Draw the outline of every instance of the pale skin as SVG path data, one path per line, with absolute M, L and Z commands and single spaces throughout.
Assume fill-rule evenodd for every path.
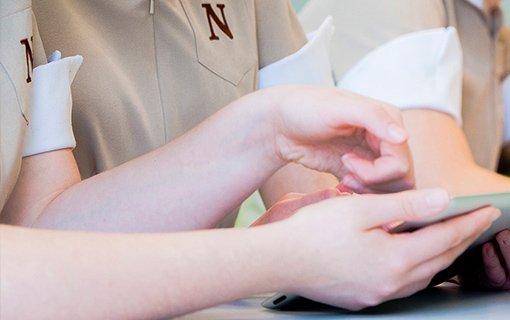
M 316 89 L 291 87 L 265 90 L 234 102 L 193 130 L 165 146 L 135 160 L 81 182 L 73 162 L 65 162 L 70 174 L 62 170 L 63 160 L 71 158 L 70 149 L 25 158 L 18 183 L 0 218 L 6 223 L 40 227 L 104 231 L 144 232 L 192 230 L 213 227 L 230 211 L 236 207 L 268 178 L 287 163 L 292 162 L 321 171 L 326 171 L 342 176 L 363 170 L 371 172 L 373 181 L 377 183 L 400 183 L 407 187 L 414 183 L 404 135 L 396 109 L 382 103 L 332 89 Z M 192 194 L 201 201 L 186 201 Z M 347 156 L 350 164 L 349 168 L 342 162 Z
M 378 226 L 394 221 L 425 218 L 442 210 L 448 203 L 448 194 L 443 190 L 425 190 L 384 196 L 348 197 L 333 199 L 299 210 L 295 216 L 259 228 L 184 232 L 164 234 L 93 234 L 35 230 L 1 226 L 1 318 L 60 318 L 74 313 L 87 318 L 160 318 L 174 316 L 253 294 L 272 291 L 292 291 L 320 301 L 355 310 L 410 294 L 426 286 L 433 275 L 450 263 L 485 229 L 498 214 L 497 210 L 487 209 L 413 233 L 393 235 Z M 5 212 L 5 219 L 16 219 L 16 210 L 22 211 L 23 222 L 36 225 L 51 224 L 72 228 L 108 230 L 128 227 L 136 219 L 157 221 L 150 227 L 155 228 L 166 223 L 165 228 L 177 231 L 207 228 L 217 222 L 228 207 L 251 192 L 270 175 L 289 162 L 342 175 L 355 173 L 355 169 L 373 170 L 374 180 L 409 183 L 406 135 L 392 106 L 333 89 L 315 89 L 304 87 L 288 87 L 261 91 L 236 101 L 186 135 L 142 158 L 83 182 L 74 183 L 76 170 L 68 149 L 25 158 L 20 180 Z M 194 203 L 195 209 L 187 208 L 164 187 L 162 181 L 183 186 L 174 190 L 179 196 L 192 194 L 203 201 Z M 335 288 L 351 286 L 353 295 L 337 297 Z M 350 261 L 341 268 L 319 268 L 334 261 Z M 197 179 L 208 175 L 207 185 L 196 184 Z M 360 267 L 376 262 L 380 265 L 376 270 Z M 341 162 L 346 156 L 352 164 L 348 168 Z M 50 168 L 55 159 L 59 160 L 56 170 Z M 82 216 L 83 212 L 89 212 L 93 219 Z M 63 173 L 66 168 L 72 172 L 69 176 Z M 374 255 L 373 244 L 380 246 Z M 291 270 L 282 276 L 281 269 Z M 248 140 L 253 148 L 245 148 Z M 336 196 L 335 192 L 321 197 Z M 151 192 L 139 193 L 152 187 Z
M 453 118 L 445 114 L 430 110 L 420 109 L 403 111 L 404 122 L 409 134 L 409 144 L 412 151 L 415 171 L 417 188 L 423 188 L 438 186 L 445 188 L 453 195 L 510 191 L 510 178 L 479 166 L 475 162 L 464 134 Z M 462 279 L 466 285 L 494 289 L 510 290 L 510 251 L 507 243 L 510 243 L 510 232 L 506 230 L 497 235 L 494 241 L 484 244 L 481 249 L 481 259 L 472 262 L 469 269 L 461 270 Z
M 477 165 L 474 160 L 465 135 L 454 119 L 449 115 L 429 109 L 424 104 L 423 108 L 403 111 L 404 122 L 409 134 L 409 142 L 412 153 L 417 188 L 438 187 L 446 188 L 450 194 L 455 195 L 510 191 L 510 178 L 496 173 Z M 473 286 L 494 289 L 510 289 L 510 253 L 506 243 L 510 243 L 510 232 L 504 231 L 496 236 L 494 240 L 484 245 L 480 250 L 480 256 L 476 264 L 471 264 L 472 268 L 463 270 L 463 283 Z M 364 184 L 361 179 L 355 177 L 342 182 L 354 189 L 364 189 Z M 500 4 L 500 0 L 486 0 L 483 7 L 489 11 L 494 9 Z M 389 24 L 381 27 L 384 30 L 394 30 L 388 19 L 381 19 L 380 22 Z M 415 15 L 420 16 L 420 12 L 413 11 Z M 360 40 L 360 45 L 367 45 Z M 403 9 L 407 5 L 402 3 Z
M 474 160 L 466 138 L 461 128 L 456 123 L 454 118 L 446 114 L 428 109 L 411 109 L 402 111 L 405 126 L 409 134 L 409 144 L 412 152 L 416 185 L 418 189 L 441 186 L 451 194 L 456 195 L 510 191 L 510 178 L 479 166 Z M 504 230 L 497 235 L 494 240 L 483 245 L 480 249 L 480 258 L 471 260 L 460 269 L 461 281 L 467 286 L 503 290 L 510 290 L 510 230 Z M 292 215 L 292 209 L 274 211 L 270 209 L 267 213 L 258 220 L 255 224 L 261 224 L 286 218 Z M 295 208 L 335 192 L 330 190 L 306 196 L 292 196 L 293 203 L 289 208 Z M 347 182 L 354 190 L 363 188 L 363 182 L 355 179 Z
M 456 123 L 454 118 L 446 114 L 428 109 L 411 109 L 402 111 L 405 126 L 409 134 L 409 143 L 412 153 L 417 188 L 444 187 L 451 195 L 456 195 L 510 191 L 510 178 L 479 166 L 474 160 L 466 138 L 461 128 Z M 493 241 L 484 244 L 480 250 L 480 259 L 470 261 L 470 268 L 464 267 L 461 271 L 461 280 L 467 286 L 503 290 L 510 290 L 510 230 L 505 230 L 498 234 Z M 285 218 L 292 215 L 292 210 L 287 209 L 283 212 L 270 210 L 256 223 L 261 224 Z M 353 190 L 363 190 L 364 182 L 360 179 L 345 181 Z M 313 195 L 305 198 L 301 203 L 309 203 L 318 197 Z M 326 191 L 319 193 L 323 196 L 329 194 L 334 191 Z M 299 207 L 299 202 L 294 202 L 292 208 Z
M 67 317 L 93 319 L 139 319 L 172 317 L 253 294 L 276 291 L 294 292 L 319 301 L 354 310 L 412 294 L 426 286 L 434 274 L 451 263 L 499 214 L 499 210 L 488 208 L 425 228 L 413 233 L 389 234 L 378 226 L 397 220 L 415 220 L 432 216 L 448 205 L 448 194 L 439 188 L 386 195 L 376 195 L 330 199 L 304 208 L 288 219 L 255 228 L 185 232 L 164 234 L 121 234 L 64 232 L 0 226 L 2 247 L 0 261 L 1 266 L 0 317 L 4 319 L 54 319 Z
M 404 122 L 409 134 L 409 140 L 415 172 L 417 188 L 436 187 L 446 188 L 453 195 L 510 191 L 510 179 L 477 165 L 474 160 L 465 135 L 451 116 L 428 109 L 426 104 L 423 108 L 403 111 Z M 338 40 L 353 41 L 352 58 L 362 50 L 375 49 L 382 39 L 390 40 L 389 36 L 406 32 L 417 31 L 415 27 L 421 26 L 425 28 L 438 27 L 446 23 L 445 14 L 439 19 L 439 24 L 428 24 L 433 20 L 426 16 L 408 1 L 400 1 L 399 5 L 406 17 L 416 17 L 419 21 L 415 24 L 412 19 L 397 19 L 399 13 L 394 10 L 383 12 L 374 19 L 367 17 L 351 21 L 347 19 L 337 19 L 337 27 L 342 30 L 364 30 L 363 36 L 356 32 L 348 32 L 345 39 L 341 30 Z M 510 289 L 510 254 L 504 243 L 510 243 L 510 232 L 503 232 L 498 235 L 495 240 L 483 246 L 478 264 L 472 268 L 478 272 L 478 276 L 469 278 L 466 271 L 463 279 L 479 287 L 498 289 Z M 355 178 L 342 181 L 354 190 L 365 188 L 362 179 Z M 494 9 L 500 4 L 499 0 L 472 1 L 482 5 L 487 12 Z M 337 9 L 339 13 L 343 6 L 331 4 L 330 12 L 323 12 L 322 17 L 331 14 L 335 15 Z M 442 1 L 423 1 L 437 6 L 434 10 L 442 10 L 443 5 Z M 350 56 L 349 52 L 344 57 L 340 51 L 338 56 L 331 58 L 340 60 Z M 346 66 L 340 64 L 339 76 L 344 74 Z M 304 16 L 305 20 L 314 16 L 311 12 Z M 476 77 L 476 72 L 468 75 L 467 81 L 472 77 Z M 358 5 L 357 10 L 363 13 L 363 5 Z M 461 41 L 472 41 L 461 36 Z M 470 45 L 466 45 L 463 50 L 470 50 Z M 363 57 L 359 55 L 352 63 Z M 346 41 L 341 48 L 350 44 Z M 492 65 L 495 61 L 486 61 Z M 373 28 L 377 24 L 380 28 Z

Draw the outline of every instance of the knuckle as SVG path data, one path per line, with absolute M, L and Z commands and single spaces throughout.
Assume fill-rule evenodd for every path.
M 388 270 L 390 273 L 390 275 L 399 275 L 406 271 L 407 265 L 407 263 L 403 260 L 405 259 L 398 258 L 394 258 L 389 264 Z
M 408 160 L 404 158 L 399 158 L 397 165 L 396 164 L 394 169 L 393 167 L 393 172 L 395 176 L 395 178 L 399 177 L 403 177 L 407 175 L 408 174 L 410 170 L 410 165 Z
M 379 103 L 374 106 L 374 113 L 379 117 L 384 118 L 393 119 L 393 117 L 391 113 L 392 111 L 389 105 L 383 103 Z
M 398 284 L 398 281 L 391 281 L 380 287 L 379 293 L 379 303 L 383 301 L 387 300 L 394 296 L 398 291 L 400 288 Z
M 464 238 L 462 234 L 462 232 L 455 228 L 451 231 L 450 236 L 450 246 L 452 247 L 456 247 L 460 245 L 463 242 Z
M 362 305 L 362 309 L 363 308 L 375 306 L 383 302 L 385 300 L 384 299 L 381 294 L 374 293 L 364 296 L 360 302 L 360 305 Z
M 416 208 L 414 199 L 411 195 L 410 193 L 403 193 L 401 198 L 399 202 L 401 210 L 402 211 L 404 220 L 412 220 L 416 218 L 416 212 L 417 208 Z
M 506 275 L 503 273 L 494 273 L 489 275 L 488 274 L 489 282 L 490 286 L 494 288 L 500 288 L 504 287 L 505 283 L 507 282 Z

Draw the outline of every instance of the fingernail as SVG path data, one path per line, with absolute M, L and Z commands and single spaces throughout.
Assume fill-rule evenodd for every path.
M 407 132 L 401 127 L 395 124 L 391 124 L 387 129 L 390 136 L 391 137 L 394 139 L 394 142 L 399 143 L 404 142 L 407 138 Z
M 430 208 L 434 210 L 441 210 L 445 208 L 449 202 L 450 200 L 449 194 L 445 190 L 439 189 L 435 190 L 432 190 L 427 193 L 425 198 L 427 206 Z
M 487 257 L 491 258 L 495 256 L 495 253 L 493 247 L 488 245 L 488 246 L 485 247 L 485 252 L 487 256 Z
M 510 239 L 508 235 L 508 232 L 504 232 L 504 230 L 502 234 L 501 232 L 501 236 L 503 245 L 508 246 L 510 245 Z
M 491 222 L 493 222 L 498 219 L 501 215 L 501 211 L 499 209 L 495 208 L 494 208 L 491 218 Z
M 353 193 L 353 190 L 343 183 L 343 181 L 341 181 L 336 187 L 336 188 L 341 194 L 348 193 Z

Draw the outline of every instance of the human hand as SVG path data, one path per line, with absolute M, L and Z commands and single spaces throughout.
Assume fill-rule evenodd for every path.
M 262 225 L 282 220 L 292 216 L 299 209 L 308 205 L 333 197 L 350 195 L 350 193 L 342 192 L 336 188 L 331 188 L 327 189 L 321 190 L 309 194 L 295 193 L 290 193 L 286 195 L 265 212 L 261 217 L 251 224 L 251 227 Z
M 459 268 L 459 277 L 463 286 L 496 290 L 510 290 L 510 230 L 508 229 L 498 233 L 493 241 L 488 242 L 481 246 L 477 251 L 470 254 Z
M 273 138 L 276 152 L 279 158 L 286 162 L 295 162 L 316 170 L 329 172 L 343 178 L 342 183 L 357 193 L 395 192 L 411 188 L 415 185 L 409 149 L 406 141 L 407 135 L 403 128 L 399 110 L 387 104 L 337 89 L 317 88 L 293 86 L 264 90 L 275 95 L 280 99 L 279 112 L 272 120 L 275 128 Z
M 450 200 L 448 194 L 439 188 L 429 190 L 410 191 L 388 195 L 367 195 L 329 199 L 303 208 L 291 217 L 275 224 L 279 229 L 277 233 L 279 246 L 286 251 L 280 255 L 288 258 L 282 267 L 286 271 L 283 291 L 298 294 L 317 301 L 353 310 L 375 305 L 387 300 L 408 296 L 426 287 L 434 275 L 452 263 L 499 215 L 499 210 L 489 207 L 408 233 L 391 234 L 379 227 L 398 220 L 416 220 L 429 218 L 444 209 Z

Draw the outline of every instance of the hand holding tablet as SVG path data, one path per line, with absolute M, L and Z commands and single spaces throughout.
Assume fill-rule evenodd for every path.
M 391 230 L 392 233 L 397 233 L 415 230 L 425 226 L 463 214 L 467 213 L 480 208 L 488 206 L 492 206 L 501 210 L 501 216 L 493 223 L 491 227 L 482 234 L 470 247 L 471 248 L 475 247 L 488 241 L 496 235 L 500 231 L 510 227 L 510 192 L 505 192 L 501 193 L 497 193 L 481 194 L 462 196 L 453 197 L 447 209 L 438 215 L 434 216 L 434 218 L 429 220 L 404 222 Z
M 478 246 L 492 239 L 496 234 L 505 229 L 510 228 L 510 192 L 499 193 L 483 194 L 453 197 L 445 210 L 437 215 L 432 219 L 417 221 L 408 221 L 400 224 L 390 230 L 391 233 L 411 232 L 417 229 L 464 214 L 468 213 L 487 206 L 492 206 L 500 209 L 501 215 L 482 235 L 471 244 L 468 250 Z M 262 304 L 265 308 L 285 310 L 310 310 L 327 308 L 328 310 L 332 307 L 305 298 L 296 294 L 278 293 L 264 300 Z M 453 269 L 448 268 L 436 275 L 432 282 L 437 284 L 449 278 L 455 274 Z

